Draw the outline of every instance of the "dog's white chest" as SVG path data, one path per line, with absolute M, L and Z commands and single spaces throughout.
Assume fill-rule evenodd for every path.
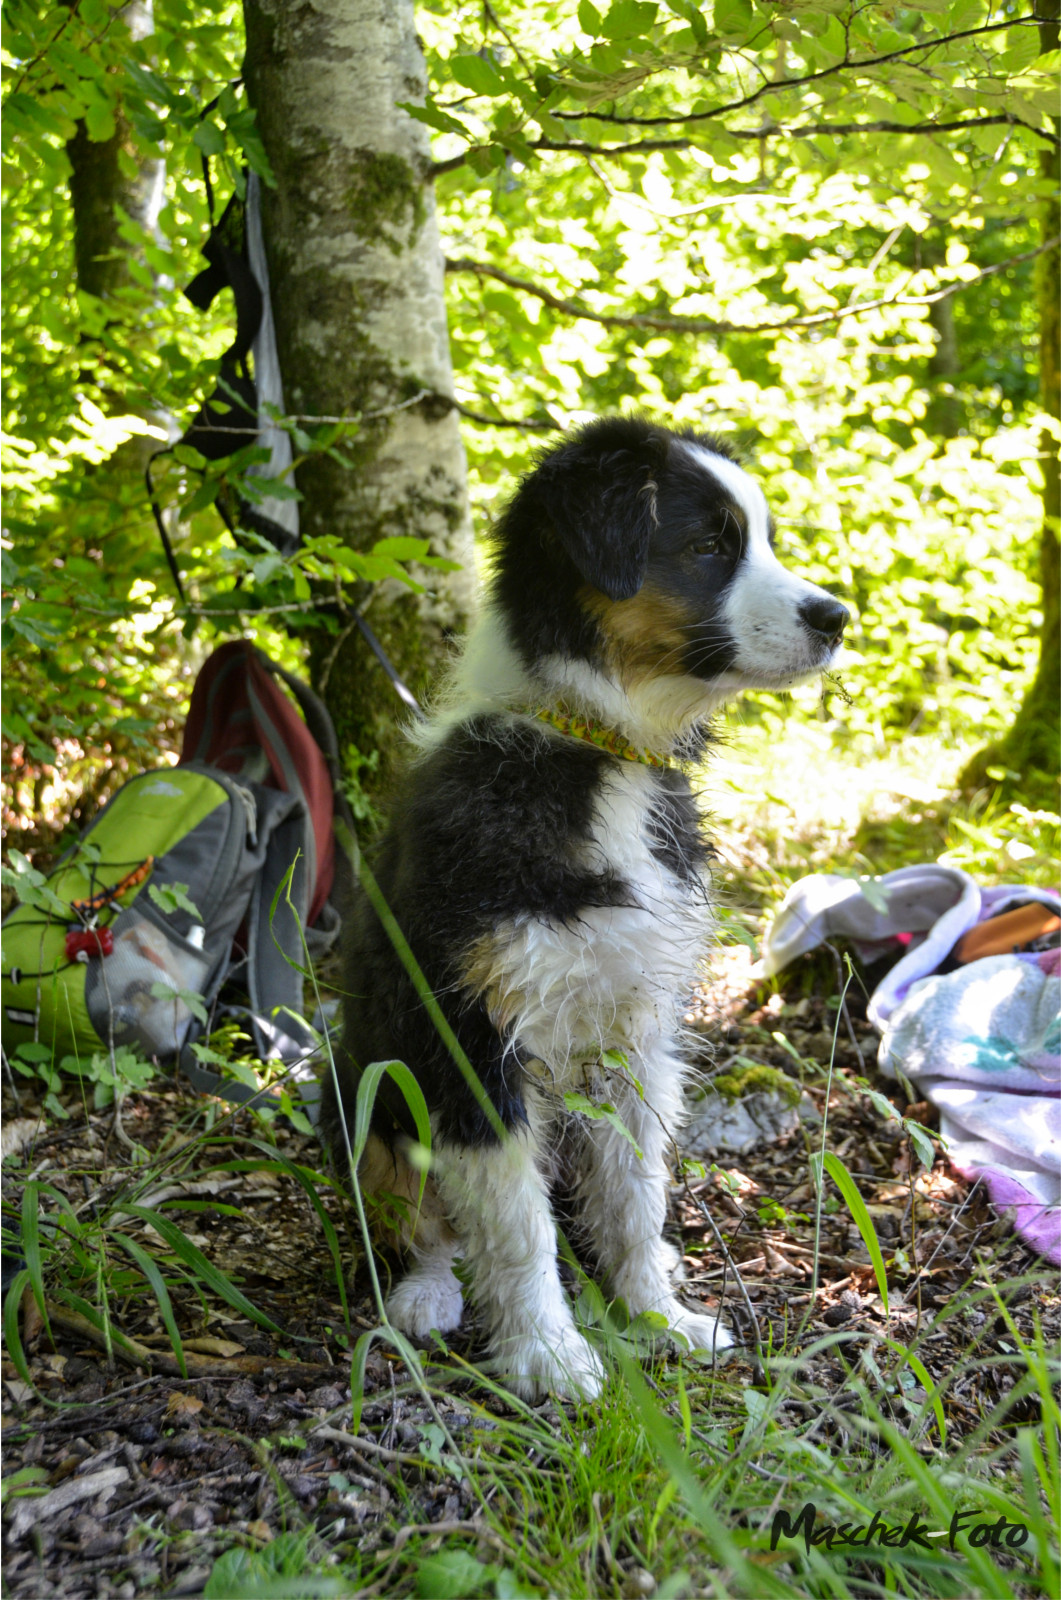
M 606 1049 L 619 1049 L 640 1061 L 675 1034 L 678 1016 L 703 962 L 712 930 L 704 885 L 684 883 L 652 850 L 653 776 L 645 767 L 616 768 L 599 792 L 589 840 L 580 848 L 581 865 L 621 880 L 629 890 L 621 905 L 586 908 L 567 925 L 538 918 L 516 919 L 497 930 L 491 942 L 490 979 L 484 989 L 496 1025 L 525 1052 L 541 1059 L 559 1082 L 575 1078 Z

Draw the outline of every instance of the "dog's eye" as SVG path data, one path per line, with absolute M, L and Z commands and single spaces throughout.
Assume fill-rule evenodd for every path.
M 721 541 L 721 533 L 706 535 L 698 539 L 692 547 L 694 554 L 704 556 L 714 554 L 718 551 Z

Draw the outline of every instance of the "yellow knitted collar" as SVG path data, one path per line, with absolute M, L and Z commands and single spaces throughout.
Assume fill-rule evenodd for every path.
M 560 709 L 539 706 L 530 709 L 529 713 L 563 733 L 593 745 L 619 758 L 659 768 L 670 768 L 679 766 L 677 758 L 634 745 L 616 731 L 584 718 L 572 715 Z

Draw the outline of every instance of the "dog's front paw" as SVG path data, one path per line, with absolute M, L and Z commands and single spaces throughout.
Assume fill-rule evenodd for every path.
M 676 1303 L 674 1308 L 668 1312 L 668 1320 L 672 1334 L 676 1334 L 694 1351 L 706 1351 L 716 1356 L 734 1346 L 733 1338 L 722 1322 L 720 1317 L 690 1312 Z
M 560 1332 L 552 1342 L 535 1337 L 506 1342 L 498 1351 L 497 1365 L 510 1389 L 523 1400 L 535 1401 L 549 1395 L 570 1399 L 596 1399 L 603 1387 L 605 1372 L 602 1362 L 590 1344 L 574 1328 Z
M 444 1271 L 414 1268 L 391 1293 L 386 1302 L 387 1317 L 395 1327 L 416 1338 L 425 1337 L 433 1328 L 444 1334 L 458 1328 L 462 1318 L 463 1302 L 461 1285 L 448 1265 Z

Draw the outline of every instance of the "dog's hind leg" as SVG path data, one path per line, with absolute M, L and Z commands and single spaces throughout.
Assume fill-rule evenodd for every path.
M 581 1208 L 583 1225 L 613 1294 L 622 1298 L 632 1318 L 645 1311 L 661 1312 L 673 1330 L 685 1338 L 693 1348 L 718 1352 L 732 1345 L 732 1339 L 719 1318 L 686 1310 L 675 1297 L 671 1282 L 675 1253 L 662 1236 L 666 1213 L 668 1135 L 663 1124 L 677 1113 L 677 1104 L 652 1108 L 630 1087 L 616 1097 L 618 1113 L 638 1148 L 602 1119 L 586 1123 L 577 1196 Z
M 605 1376 L 599 1358 L 577 1329 L 558 1272 L 555 1227 L 545 1182 L 536 1164 L 533 1132 L 527 1129 L 485 1146 L 436 1146 L 438 1193 L 460 1238 L 460 1249 L 471 1270 L 474 1297 L 482 1310 L 497 1368 L 516 1394 L 531 1401 L 546 1393 L 593 1398 L 599 1393 Z

